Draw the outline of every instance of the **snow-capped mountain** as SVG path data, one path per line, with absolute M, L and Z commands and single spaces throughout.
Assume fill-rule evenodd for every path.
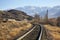
M 48 9 L 48 14 L 49 18 L 53 17 L 57 17 L 60 16 L 60 6 L 56 6 L 51 8 L 49 7 L 41 7 L 29 6 L 23 6 L 25 7 L 20 7 L 15 9 L 20 10 L 26 12 L 27 14 L 32 16 L 36 13 L 37 13 L 41 16 L 44 16 L 47 12 Z

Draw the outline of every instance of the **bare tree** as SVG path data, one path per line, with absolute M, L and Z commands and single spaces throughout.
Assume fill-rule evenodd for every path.
M 39 23 L 40 21 L 40 15 L 39 14 L 35 14 L 34 17 L 35 22 Z
M 48 23 L 48 9 L 44 18 L 44 22 L 47 23 Z

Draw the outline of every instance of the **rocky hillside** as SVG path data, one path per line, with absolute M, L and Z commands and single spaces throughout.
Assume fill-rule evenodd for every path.
M 19 20 L 19 21 L 25 19 L 31 20 L 32 18 L 32 17 L 28 15 L 24 12 L 12 9 L 13 10 L 1 11 L 0 12 L 0 18 L 14 19 Z

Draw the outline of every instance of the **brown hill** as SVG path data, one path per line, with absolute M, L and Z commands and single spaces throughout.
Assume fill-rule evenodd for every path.
M 25 19 L 32 20 L 30 19 L 34 18 L 28 15 L 24 12 L 12 9 L 13 10 L 4 11 L 0 11 L 0 18 L 14 19 L 19 20 L 19 21 Z

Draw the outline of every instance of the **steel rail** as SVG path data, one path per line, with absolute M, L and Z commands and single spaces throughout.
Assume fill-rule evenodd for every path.
M 31 32 L 35 29 L 36 26 L 34 27 L 29 31 L 25 34 L 17 39 L 17 40 L 21 40 Z
M 43 27 L 44 26 L 40 25 L 41 29 L 41 32 L 39 36 L 38 40 L 41 40 L 43 31 Z

